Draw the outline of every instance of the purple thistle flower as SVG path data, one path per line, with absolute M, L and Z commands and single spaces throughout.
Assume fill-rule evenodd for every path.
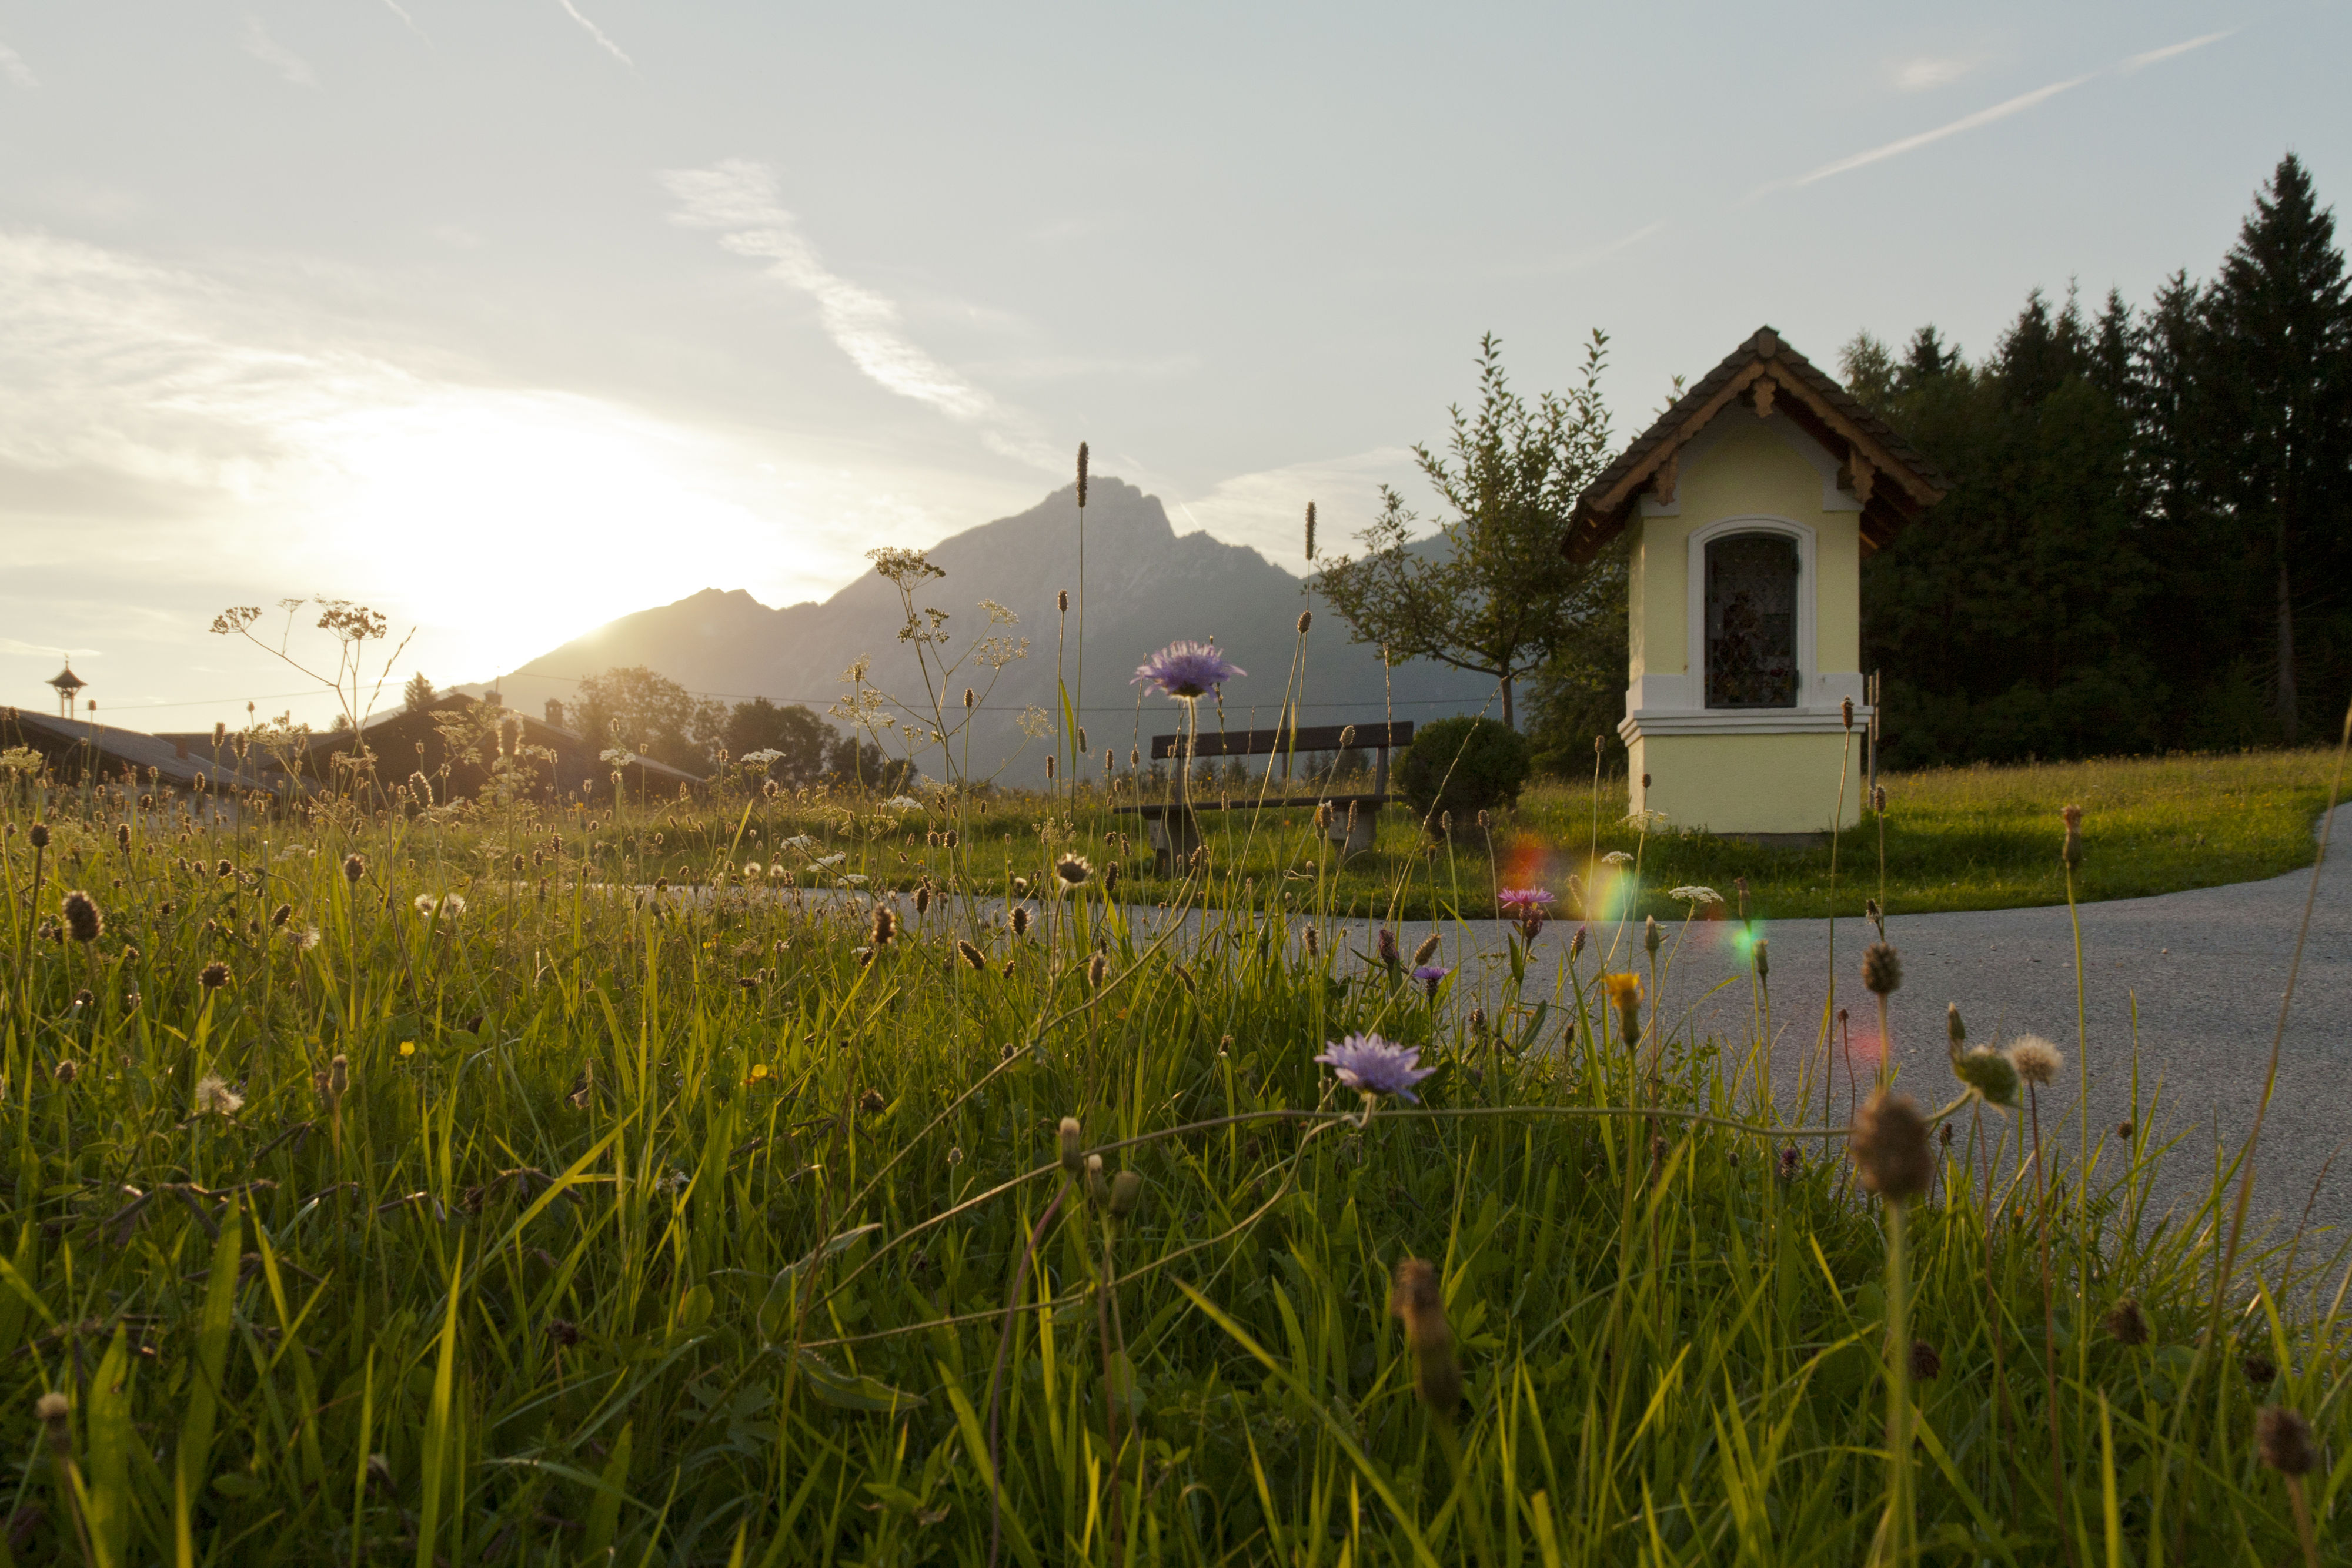
M 1434 964 L 1423 964 L 1412 971 L 1412 977 L 1424 984 L 1430 995 L 1433 998 L 1440 984 L 1450 972 L 1447 968 Z
M 1500 889 L 1497 898 L 1499 906 L 1506 911 L 1541 914 L 1542 907 L 1553 901 L 1554 895 L 1549 891 L 1539 887 L 1507 888 Z
M 1150 682 L 1159 686 L 1165 695 L 1188 701 L 1201 697 L 1234 677 L 1246 674 L 1246 671 L 1224 658 L 1213 644 L 1177 641 L 1152 656 L 1139 667 L 1130 684 Z
M 1394 1044 L 1375 1034 L 1348 1035 L 1342 1041 L 1330 1044 L 1312 1060 L 1330 1067 L 1342 1083 L 1368 1094 L 1394 1094 L 1411 1103 L 1419 1103 L 1412 1087 L 1436 1070 L 1418 1068 L 1419 1047 Z

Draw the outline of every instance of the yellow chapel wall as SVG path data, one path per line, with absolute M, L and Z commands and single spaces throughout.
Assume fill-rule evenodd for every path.
M 1638 693 L 1644 674 L 1695 676 L 1689 660 L 1689 537 L 1696 531 L 1734 517 L 1773 517 L 1799 523 L 1813 530 L 1811 572 L 1813 647 L 1801 701 L 1806 708 L 1824 706 L 1822 675 L 1845 676 L 1859 687 L 1859 511 L 1825 509 L 1823 501 L 1842 499 L 1819 463 L 1796 448 L 1783 423 L 1762 420 L 1736 404 L 1685 450 L 1677 484 L 1675 514 L 1638 518 L 1629 573 L 1629 685 Z M 1664 812 L 1670 827 L 1709 827 L 1721 832 L 1811 833 L 1860 820 L 1860 790 L 1851 782 L 1861 759 L 1858 734 L 1844 789 L 1838 788 L 1845 736 L 1818 733 L 1650 735 L 1631 743 L 1631 799 L 1634 810 Z
M 1859 513 L 1822 509 L 1826 488 L 1822 472 L 1780 434 L 1743 408 L 1733 407 L 1717 419 L 1735 423 L 1682 471 L 1677 486 L 1679 515 L 1640 517 L 1629 585 L 1632 637 L 1630 674 L 1688 674 L 1688 537 L 1692 532 L 1731 517 L 1772 516 L 1801 523 L 1815 530 L 1814 571 L 1815 673 L 1856 673 L 1859 663 Z

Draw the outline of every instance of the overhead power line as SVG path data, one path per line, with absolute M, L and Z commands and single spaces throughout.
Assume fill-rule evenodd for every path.
M 326 695 L 317 687 L 270 694 L 249 694 L 170 702 L 104 705 L 100 712 L 145 711 L 168 708 L 198 707 Z M 1369 698 L 1357 701 L 1297 702 L 1289 706 L 1300 710 L 1355 707 L 1458 706 L 1461 698 L 1399 699 L 1387 703 Z M 821 707 L 829 705 L 833 697 L 778 695 L 774 694 L 688 689 L 693 696 L 731 700 L 751 700 L 764 696 L 768 701 Z M 588 677 L 570 677 L 532 673 L 517 673 L 501 678 L 576 683 Z M 1031 705 L 982 703 L 975 706 L 980 711 L 1024 713 Z M 1133 713 L 1134 704 L 1114 706 L 1088 706 L 1076 710 L 1085 713 Z M 1230 706 L 1240 707 L 1269 706 L 1233 701 Z

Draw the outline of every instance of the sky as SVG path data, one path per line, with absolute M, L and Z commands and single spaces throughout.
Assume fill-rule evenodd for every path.
M 391 622 L 369 675 L 477 681 L 617 615 L 719 586 L 778 604 L 829 595 L 880 545 L 919 546 L 1027 506 L 1069 479 L 1075 453 L 1162 497 L 1179 530 L 1204 528 L 1303 572 L 1299 516 L 1316 499 L 1325 549 L 1344 545 L 1474 386 L 1471 355 L 1491 330 L 1521 391 L 1570 386 L 1593 329 L 1610 334 L 1606 389 L 1621 438 L 1765 322 L 1825 368 L 1858 329 L 1896 340 L 1930 320 L 1973 356 L 1990 348 L 2032 287 L 2143 302 L 2175 268 L 2210 274 L 2278 158 L 2298 152 L 2331 204 L 2352 187 L 2351 24 L 2342 5 L 815 5 L 669 0 L 0 0 L 0 703 L 53 710 L 45 682 L 68 653 L 110 723 L 173 730 L 280 711 L 322 722 L 332 706 L 299 664 L 333 658 L 311 599 L 362 601 Z M 268 606 L 267 647 L 206 631 L 233 604 Z

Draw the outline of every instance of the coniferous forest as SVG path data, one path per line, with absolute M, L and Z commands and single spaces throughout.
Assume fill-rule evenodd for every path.
M 1898 347 L 1864 332 L 1843 350 L 1843 379 L 1943 469 L 1954 489 L 1928 517 L 1864 565 L 1864 663 L 1884 672 L 1886 762 L 1896 767 L 2291 743 L 2332 737 L 2352 695 L 2352 309 L 2333 219 L 2300 160 L 2289 153 L 2257 194 L 2237 240 L 2207 279 L 2179 271 L 2141 306 L 2114 291 L 2088 308 L 2072 286 L 2059 301 L 2036 287 L 1991 349 L 1974 360 L 1927 323 Z

